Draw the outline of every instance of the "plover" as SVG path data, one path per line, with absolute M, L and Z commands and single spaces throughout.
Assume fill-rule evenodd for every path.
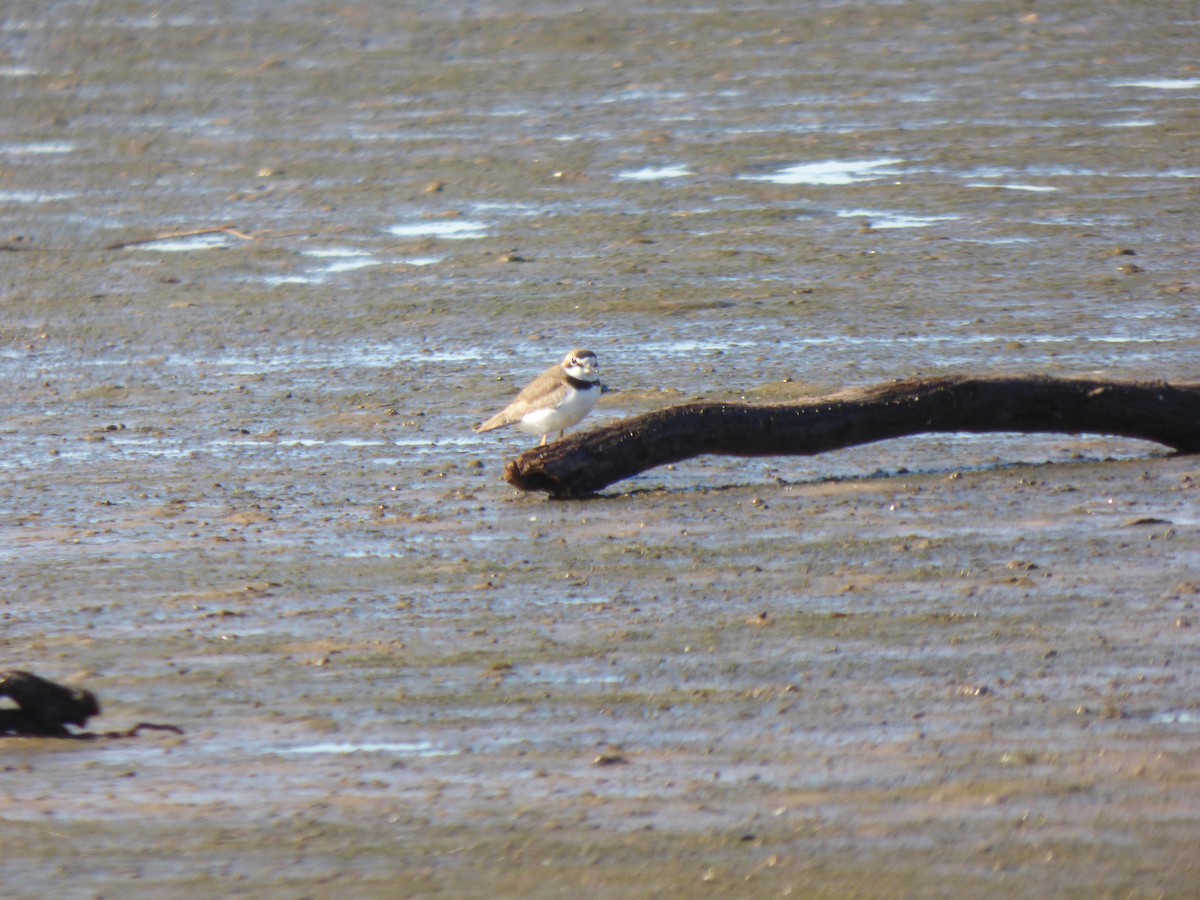
M 524 388 L 505 409 L 476 427 L 476 432 L 485 432 L 509 425 L 514 425 L 523 432 L 542 435 L 541 445 L 546 445 L 548 433 L 558 430 L 560 439 L 564 430 L 582 420 L 595 406 L 602 391 L 598 364 L 594 352 L 584 349 L 575 349 L 566 355 L 562 362 L 545 371 Z

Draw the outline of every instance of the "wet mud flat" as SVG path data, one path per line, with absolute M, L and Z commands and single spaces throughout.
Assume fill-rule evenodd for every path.
M 295 892 L 556 894 L 566 885 L 662 893 L 938 893 L 929 872 L 943 872 L 952 889 L 1138 892 L 1147 883 L 1181 896 L 1189 886 L 1196 761 L 1194 508 L 1200 473 L 1193 460 L 1053 464 L 807 484 L 656 491 L 575 504 L 511 498 L 484 482 L 472 500 L 427 496 L 448 518 L 366 510 L 318 516 L 342 541 L 313 542 L 302 518 L 287 509 L 255 515 L 212 489 L 168 482 L 169 506 L 103 507 L 89 533 L 53 534 L 29 521 L 16 530 L 20 557 L 5 565 L 29 601 L 7 601 L 7 646 L 100 690 L 109 723 L 158 720 L 183 726 L 188 734 L 80 745 L 13 739 L 4 743 L 6 868 L 17 877 L 152 894 L 165 889 Z M 370 551 L 370 535 L 392 535 L 394 552 Z M 361 477 L 352 484 L 386 493 L 387 479 Z M 202 483 L 231 475 L 201 466 Z
M 0 642 L 4 665 L 83 685 L 100 695 L 104 729 L 164 721 L 186 732 L 98 742 L 0 739 L 0 826 L 7 893 L 66 896 L 556 896 L 583 889 L 600 896 L 1194 896 L 1200 823 L 1200 461 L 1107 437 L 929 435 L 808 459 L 702 459 L 646 473 L 584 503 L 516 495 L 499 476 L 525 439 L 470 432 L 521 384 L 577 343 L 596 349 L 610 385 L 595 422 L 694 397 L 782 400 L 924 372 L 1026 372 L 1197 381 L 1194 205 L 1197 74 L 1178 9 L 1032 11 L 984 4 L 823 5 L 800 17 L 785 3 L 722 12 L 671 7 L 443 6 L 421 14 L 387 5 L 110 6 L 18 4 L 0 19 L 1 204 Z

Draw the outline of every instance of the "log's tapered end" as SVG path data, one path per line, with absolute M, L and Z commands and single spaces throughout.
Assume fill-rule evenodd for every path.
M 540 491 L 552 493 L 552 483 L 546 483 L 551 480 L 539 476 L 538 471 L 526 464 L 526 455 L 508 461 L 504 470 L 504 477 L 507 482 L 520 490 L 529 491 Z
M 520 490 L 528 492 L 540 492 L 548 494 L 552 499 L 571 499 L 593 495 L 594 491 L 577 492 L 572 488 L 570 483 L 559 480 L 543 466 L 540 458 L 531 452 L 509 461 L 505 466 L 504 477 L 507 482 Z

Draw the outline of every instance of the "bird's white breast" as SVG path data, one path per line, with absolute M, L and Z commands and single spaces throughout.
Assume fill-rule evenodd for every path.
M 544 434 L 565 429 L 577 423 L 595 408 L 601 392 L 601 387 L 597 384 L 585 389 L 578 389 L 568 385 L 566 393 L 562 400 L 556 405 L 533 410 L 525 414 L 516 427 L 523 432 L 533 434 Z

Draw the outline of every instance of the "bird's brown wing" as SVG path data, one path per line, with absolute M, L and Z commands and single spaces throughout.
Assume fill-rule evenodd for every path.
M 567 386 L 562 380 L 562 368 L 556 365 L 548 369 L 527 385 L 507 407 L 475 428 L 476 432 L 482 433 L 519 422 L 530 409 L 545 405 L 553 405 L 560 401 L 567 390 Z

